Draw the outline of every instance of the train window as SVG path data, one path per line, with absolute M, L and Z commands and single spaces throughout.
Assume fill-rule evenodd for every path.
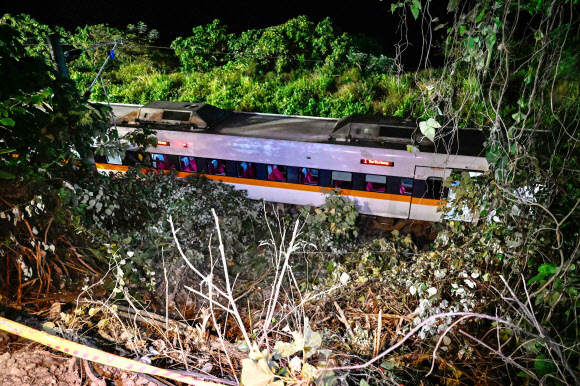
M 169 158 L 169 156 L 161 154 L 151 154 L 153 167 L 157 169 L 167 170 L 171 169 L 175 169 L 177 167 L 173 163 Z
M 352 173 L 336 171 L 332 171 L 332 187 L 336 188 L 340 188 L 349 189 L 352 187 Z
M 400 193 L 400 194 L 407 195 L 412 195 L 413 189 L 413 179 L 411 178 L 404 178 L 401 180 Z
M 123 165 L 130 166 L 135 166 L 135 165 L 144 163 L 144 156 L 140 153 L 136 151 L 133 151 L 127 150 L 125 154 L 125 158 L 123 160 Z
M 187 156 L 180 156 L 179 158 L 181 171 L 188 172 L 197 172 L 197 166 L 196 162 L 195 157 Z
M 118 154 L 114 154 L 116 155 L 110 155 L 106 157 L 107 161 L 107 163 L 112 164 L 118 165 L 122 165 L 122 160 Z
M 191 117 L 191 113 L 189 112 L 176 111 L 164 110 L 162 116 L 162 120 L 167 120 L 182 121 L 189 122 Z
M 96 163 L 107 163 L 107 159 L 106 156 L 99 154 L 96 148 L 91 149 L 93 150 L 94 159 Z
M 299 183 L 303 184 L 316 185 L 320 184 L 319 183 L 319 173 L 318 169 L 306 168 L 301 168 L 299 171 L 299 177 L 298 175 Z
M 256 167 L 254 163 L 248 162 L 237 162 L 238 177 L 245 178 L 256 178 Z
M 426 191 L 424 197 L 434 199 L 441 199 L 443 191 L 443 179 L 438 177 L 428 177 L 426 181 Z
M 221 160 L 214 159 L 212 160 L 208 160 L 208 173 L 214 175 L 226 175 L 226 165 L 225 161 Z
M 280 181 L 284 182 L 287 181 L 287 175 L 286 166 L 273 165 L 269 164 L 271 165 L 267 165 L 268 175 L 268 180 L 275 181 Z
M 464 204 L 459 209 L 453 202 L 457 196 L 457 191 L 460 186 L 462 180 L 469 180 L 472 178 L 477 178 L 484 173 L 476 171 L 459 170 L 455 169 L 451 174 L 447 181 L 449 187 L 446 195 L 448 211 L 444 214 L 444 218 L 453 220 L 470 221 L 474 220 L 474 213 L 468 205 Z
M 386 176 L 374 175 L 366 175 L 365 178 L 365 190 L 367 191 L 378 192 L 385 192 L 386 190 L 387 178 Z

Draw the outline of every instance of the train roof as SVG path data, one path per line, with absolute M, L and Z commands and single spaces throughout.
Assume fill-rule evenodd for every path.
M 368 147 L 375 147 L 399 150 L 407 150 L 407 145 L 412 145 L 424 152 L 430 152 L 477 156 L 483 155 L 485 138 L 482 130 L 472 129 L 453 130 L 444 128 L 439 129 L 434 142 L 424 137 L 418 129 L 418 120 L 386 116 L 354 114 L 341 119 L 227 111 L 207 104 L 196 103 L 154 101 L 131 112 L 116 120 L 118 125 L 138 127 L 150 124 L 155 130 L 173 130 L 221 135 L 317 143 L 330 143 Z

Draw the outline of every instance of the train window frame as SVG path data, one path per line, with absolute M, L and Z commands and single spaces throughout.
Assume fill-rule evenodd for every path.
M 444 184 L 444 179 L 441 177 L 429 176 L 425 181 L 425 189 L 424 198 L 440 200 L 445 197 L 445 190 L 443 186 Z M 435 185 L 429 183 L 433 181 L 436 181 L 440 184 L 436 190 Z
M 227 174 L 227 165 L 226 160 L 218 159 L 212 159 L 208 158 L 207 161 L 207 174 L 211 175 L 220 176 L 226 176 Z M 223 167 L 223 173 L 212 173 L 212 168 L 209 166 L 212 165 L 213 161 L 215 161 Z M 215 169 L 215 165 L 213 168 Z
M 133 166 L 145 164 L 147 163 L 146 156 L 150 155 L 147 153 L 144 155 L 140 152 L 136 150 L 126 150 L 125 155 L 123 159 L 123 165 L 128 166 Z
M 365 174 L 365 191 L 381 193 L 386 193 L 388 180 L 387 176 L 381 175 Z M 379 186 L 371 185 L 368 184 L 376 184 Z
M 179 156 L 179 163 L 180 171 L 185 172 L 192 173 L 196 173 L 198 172 L 197 163 L 196 157 L 192 156 Z M 184 159 L 186 158 L 188 159 L 189 165 L 193 165 L 193 170 L 184 170 L 183 164 L 182 163 L 182 159 Z
M 93 147 L 91 148 L 93 155 L 93 157 L 95 161 L 95 163 L 107 163 L 107 159 L 105 155 L 100 153 L 97 148 Z
M 348 189 L 352 189 L 353 175 L 354 174 L 350 172 L 338 171 L 332 171 L 331 176 L 331 186 L 334 188 Z M 347 183 L 343 186 L 336 186 L 335 182 Z
M 257 167 L 256 163 L 252 162 L 242 161 L 237 161 L 236 163 L 237 177 L 241 178 L 252 179 L 256 179 L 257 177 Z M 246 170 L 245 169 L 243 173 L 240 172 L 240 168 L 244 169 L 243 168 L 242 164 L 246 163 L 248 168 L 252 167 L 254 170 L 254 175 L 252 176 L 248 175 L 246 176 L 242 176 L 248 171 Z
M 283 165 L 273 164 L 266 164 L 266 166 L 267 180 L 275 182 L 287 182 L 288 180 L 288 171 L 287 166 Z M 274 174 L 274 169 L 278 170 L 281 175 L 282 175 L 283 179 L 279 179 L 279 177 L 275 176 L 273 176 L 277 179 L 271 179 L 270 176 Z M 283 171 L 279 168 L 284 168 L 284 171 Z M 271 167 L 272 171 L 269 171 Z
M 169 158 L 171 155 L 159 153 L 150 153 L 151 161 L 153 168 L 157 169 L 158 170 L 174 170 L 178 168 L 179 166 L 179 162 L 175 163 Z M 163 158 L 163 162 L 167 164 L 168 167 L 160 168 L 161 167 L 156 163 L 161 161 L 155 159 L 155 156 L 162 156 Z
M 401 178 L 400 185 L 399 193 L 402 195 L 408 196 L 412 196 L 413 192 L 414 183 L 414 179 L 412 178 Z M 410 190 L 407 189 L 410 188 Z
M 468 179 L 475 179 L 482 176 L 484 173 L 483 171 L 464 169 L 452 169 L 451 173 L 447 180 L 445 181 L 448 186 L 446 195 L 445 196 L 446 206 L 448 210 L 444 214 L 444 218 L 448 220 L 468 221 L 469 222 L 473 221 L 479 218 L 479 214 L 476 210 L 475 214 L 469 206 L 464 203 L 461 208 L 457 207 L 454 201 L 456 198 L 456 193 L 453 188 L 460 186 L 461 180 L 467 179 L 463 173 L 467 173 Z
M 305 185 L 319 186 L 320 182 L 320 173 L 319 169 L 318 169 L 302 167 L 298 169 L 298 183 Z M 307 182 L 303 181 L 307 178 L 309 172 L 311 176 L 316 178 L 316 181 Z M 306 171 L 306 177 L 303 172 L 303 171 Z
M 106 160 L 108 164 L 117 165 L 122 165 L 123 163 L 123 161 L 119 154 L 116 154 L 112 155 L 108 155 L 106 156 Z

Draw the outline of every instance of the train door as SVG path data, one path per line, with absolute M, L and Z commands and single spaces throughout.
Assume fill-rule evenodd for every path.
M 477 217 L 475 217 L 473 211 L 468 207 L 464 205 L 459 211 L 457 208 L 451 208 L 451 201 L 456 197 L 456 193 L 452 187 L 449 191 L 447 198 L 447 206 L 449 207 L 449 211 L 445 215 L 445 219 L 452 220 L 466 221 L 467 222 L 477 221 Z M 457 169 L 453 169 L 452 172 L 454 176 L 452 186 L 459 186 L 460 180 L 471 179 L 481 176 L 484 173 L 480 171 L 474 171 Z
M 409 218 L 412 219 L 430 221 L 441 221 L 442 212 L 437 210 L 441 205 L 441 201 L 445 196 L 447 191 L 443 185 L 444 181 L 451 173 L 450 169 L 430 167 L 416 166 L 412 190 L 412 197 L 410 207 Z

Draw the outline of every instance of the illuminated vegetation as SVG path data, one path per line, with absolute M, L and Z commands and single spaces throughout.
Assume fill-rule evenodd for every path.
M 218 21 L 194 28 L 190 37 L 175 39 L 169 51 L 153 48 L 159 35 L 141 23 L 122 31 L 105 25 L 88 26 L 72 31 L 41 25 L 26 16 L 5 16 L 0 25 L 0 179 L 0 280 L 4 304 L 22 308 L 30 297 L 41 311 L 48 305 L 43 294 L 62 289 L 82 294 L 89 302 L 70 313 L 57 316 L 69 333 L 90 327 L 104 337 L 119 336 L 118 342 L 139 357 L 147 356 L 163 364 L 183 363 L 232 380 L 236 372 L 247 385 L 311 382 L 403 383 L 578 384 L 579 346 L 580 168 L 578 10 L 575 1 L 451 1 L 449 7 L 455 21 L 442 26 L 430 15 L 429 2 L 406 0 L 392 5 L 406 27 L 445 28 L 444 65 L 411 73 L 397 73 L 398 61 L 385 57 L 372 41 L 339 33 L 328 19 L 316 24 L 301 16 L 279 26 L 234 35 Z M 90 51 L 69 62 L 73 81 L 61 79 L 48 63 L 43 34 L 58 31 L 65 43 L 81 47 L 125 37 L 104 77 L 110 101 L 136 103 L 165 100 L 206 102 L 226 109 L 340 117 L 357 112 L 429 118 L 447 127 L 478 126 L 485 130 L 490 171 L 477 179 L 457 173 L 444 183 L 457 194 L 452 207 L 457 213 L 469 207 L 481 219 L 474 224 L 448 220 L 436 226 L 437 237 L 429 242 L 401 231 L 378 232 L 358 214 L 352 204 L 331 193 L 325 206 L 285 213 L 246 198 L 244 194 L 202 178 L 176 179 L 175 175 L 130 173 L 113 178 L 95 174 L 75 162 L 97 136 L 105 151 L 119 151 L 107 108 L 88 103 L 81 98 L 106 58 L 106 48 Z M 118 313 L 112 304 L 127 308 L 139 303 L 187 320 L 191 326 L 156 334 Z M 212 359 L 227 352 L 233 366 Z M 91 98 L 105 100 L 102 89 L 97 86 Z M 140 133 L 140 145 L 155 141 Z M 380 361 L 364 363 L 380 354 Z M 430 377 L 431 359 L 436 364 Z

